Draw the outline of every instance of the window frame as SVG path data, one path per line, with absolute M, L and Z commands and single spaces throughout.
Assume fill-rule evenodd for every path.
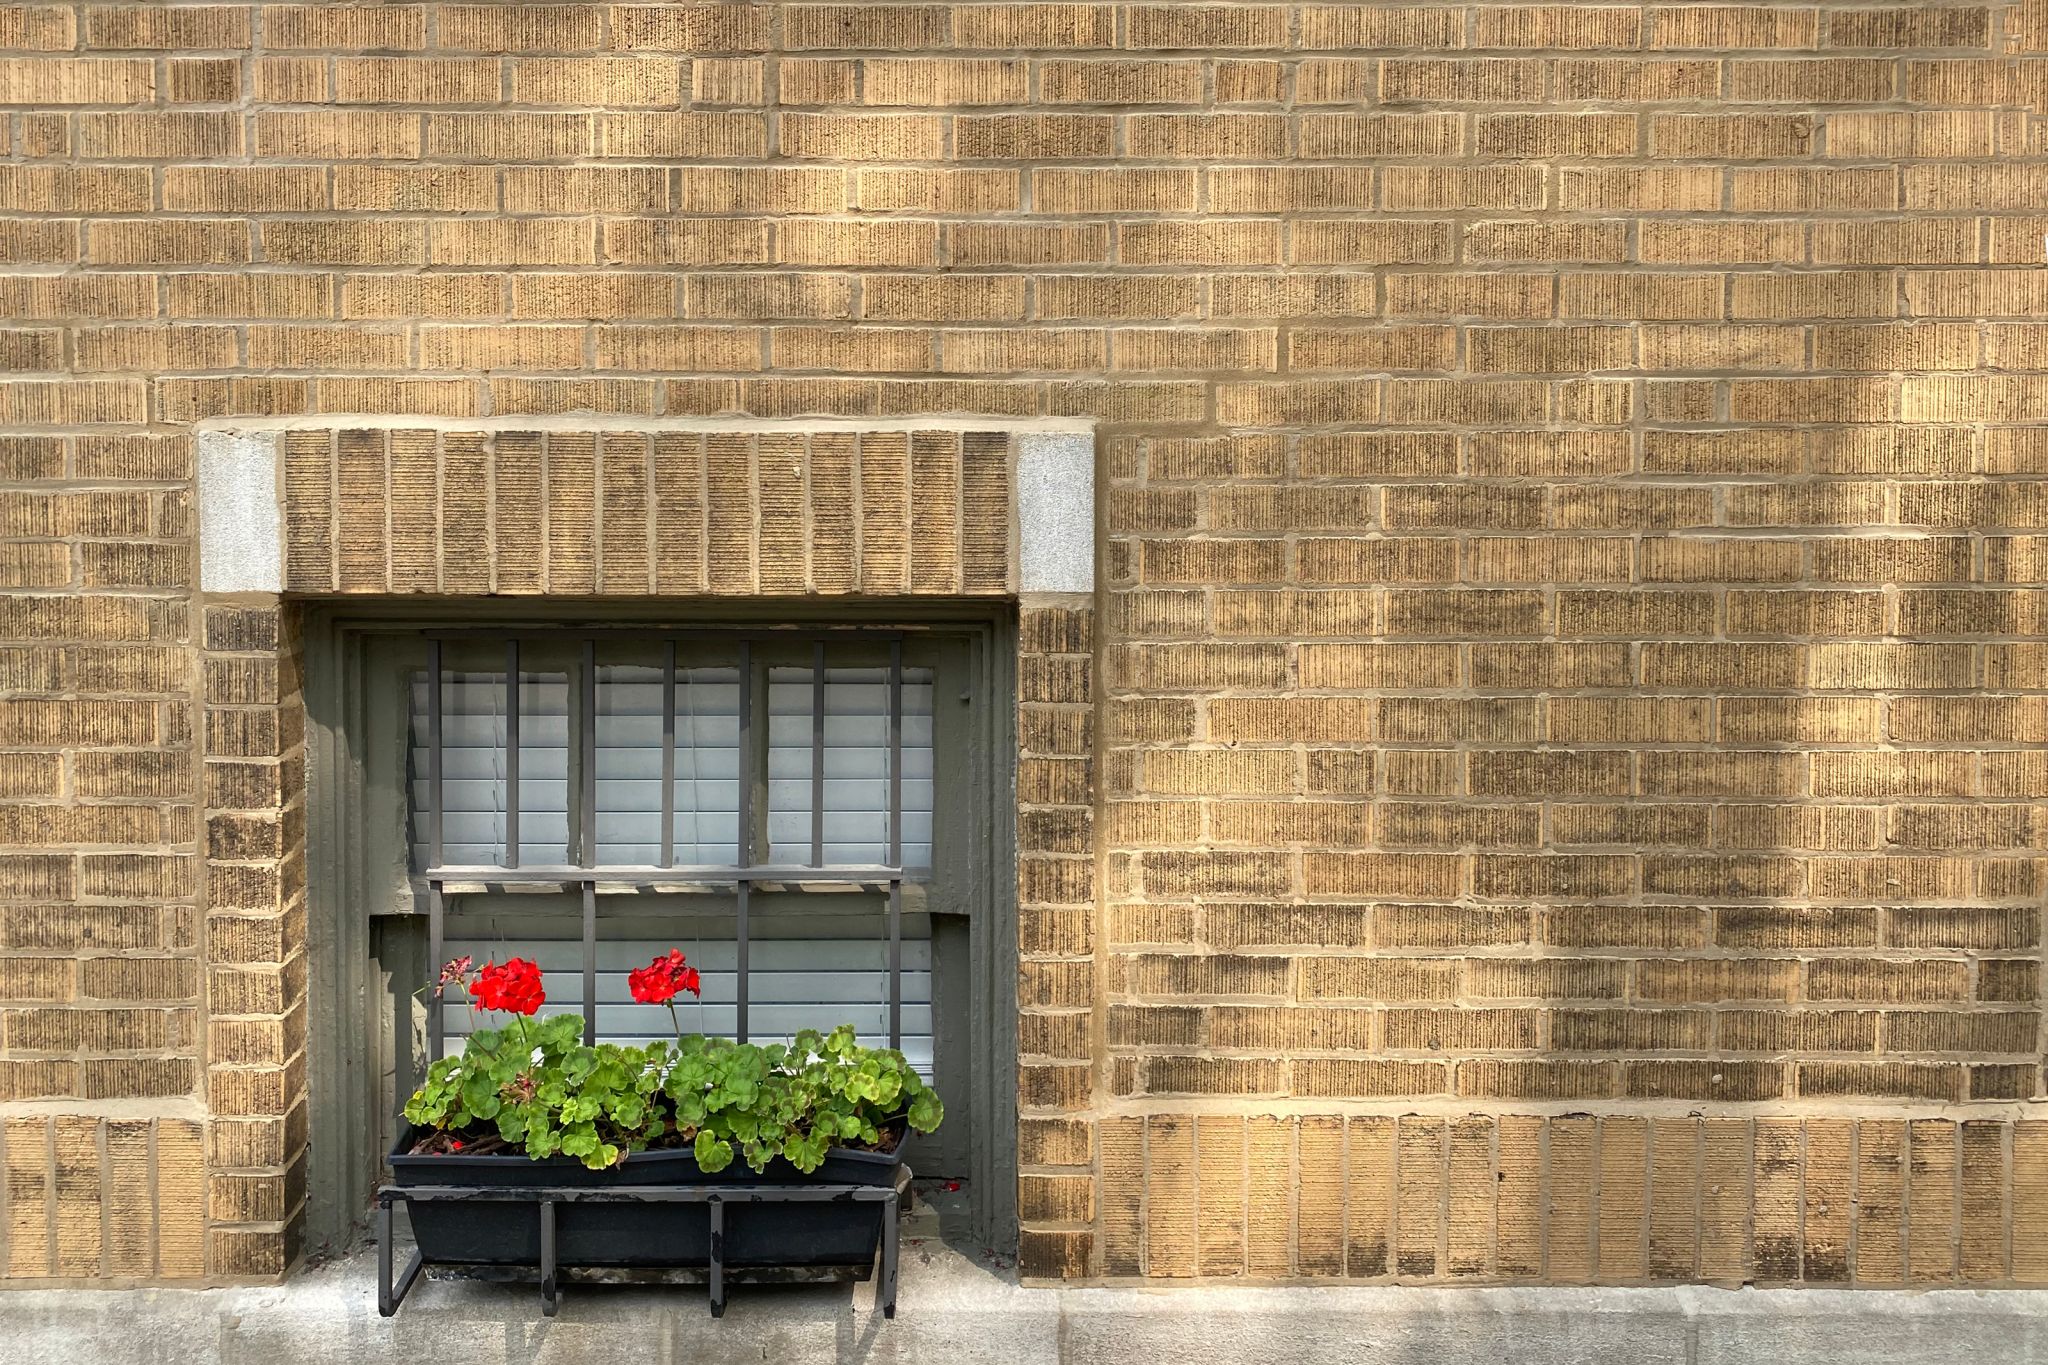
M 1016 1245 L 1017 961 L 1015 810 L 1017 632 L 1013 603 L 784 603 L 755 599 L 697 604 L 626 603 L 576 606 L 540 601 L 382 601 L 295 603 L 306 662 L 309 928 L 308 1123 L 329 1142 L 314 1142 L 308 1172 L 308 1245 L 343 1245 L 357 1235 L 384 1156 L 357 1111 L 391 1104 L 389 1073 L 377 1062 L 380 1038 L 423 1040 L 424 1022 L 392 972 L 381 971 L 371 945 L 380 925 L 424 924 L 431 906 L 413 887 L 401 797 L 366 791 L 367 707 L 385 680 L 366 676 L 366 642 L 391 635 L 528 633 L 538 627 L 624 638 L 667 632 L 730 640 L 743 633 L 784 645 L 806 631 L 833 639 L 886 635 L 959 641 L 970 684 L 956 700 L 974 702 L 964 754 L 973 800 L 962 810 L 935 799 L 934 820 L 958 821 L 957 846 L 968 851 L 967 871 L 955 877 L 935 868 L 944 881 L 943 917 L 968 963 L 965 981 L 954 982 L 967 1036 L 956 1043 L 972 1063 L 963 1079 L 975 1116 L 963 1158 L 973 1190 L 971 1233 L 980 1244 L 1007 1253 Z M 914 869 L 883 867 L 918 914 L 940 889 Z M 934 707 L 951 705 L 954 696 L 935 676 Z

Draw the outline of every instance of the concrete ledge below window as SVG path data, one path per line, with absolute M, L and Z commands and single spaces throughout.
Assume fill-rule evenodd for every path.
M 543 1319 L 534 1286 L 425 1281 L 390 1320 L 375 1315 L 374 1254 L 363 1250 L 274 1286 L 205 1290 L 14 1290 L 0 1297 L 0 1331 L 38 1365 L 93 1365 L 148 1356 L 187 1365 L 373 1365 L 459 1359 L 470 1365 L 677 1360 L 713 1365 L 771 1359 L 779 1365 L 829 1365 L 882 1360 L 950 1361 L 953 1365 L 1124 1365 L 1133 1360 L 1229 1365 L 1585 1365 L 2026 1365 L 2048 1359 L 2048 1292 L 1654 1288 L 1185 1287 L 1178 1289 L 1020 1287 L 1003 1269 L 932 1236 L 906 1239 L 898 1318 L 886 1322 L 872 1310 L 872 1286 L 734 1286 L 726 1318 L 710 1319 L 702 1286 L 627 1288 L 567 1285 L 559 1318 Z

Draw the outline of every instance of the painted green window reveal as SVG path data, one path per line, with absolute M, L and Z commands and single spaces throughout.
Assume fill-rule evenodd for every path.
M 628 1041 L 669 1035 L 668 1011 L 631 1001 L 625 974 L 674 945 L 702 972 L 702 996 L 678 1007 L 683 1030 L 767 1040 L 850 1021 L 865 1044 L 898 1044 L 947 1100 L 949 1123 L 920 1149 L 919 1174 L 987 1181 L 990 1237 L 1008 1225 L 1009 1129 L 986 1121 L 1014 1103 L 1014 922 L 1008 918 L 1008 822 L 1011 662 L 1002 629 L 956 622 L 797 626 L 642 623 L 625 613 L 586 623 L 375 617 L 317 627 L 308 689 L 320 736 L 317 792 L 321 922 L 364 963 L 337 971 L 323 1009 L 359 1012 L 321 1057 L 324 1120 L 366 1126 L 328 1177 L 351 1189 L 390 1144 L 392 1098 L 410 1089 L 435 1050 L 459 1049 L 473 1022 L 463 1005 L 437 1011 L 420 991 L 448 956 L 525 957 L 541 965 L 550 1003 L 585 1014 L 592 1036 Z M 889 861 L 891 668 L 900 668 L 900 861 Z M 438 653 L 443 819 L 439 862 L 432 850 L 431 674 Z

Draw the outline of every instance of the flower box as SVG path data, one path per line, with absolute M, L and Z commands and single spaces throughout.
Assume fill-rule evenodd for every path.
M 544 1313 L 555 1313 L 560 1272 L 706 1271 L 714 1316 L 722 1312 L 727 1271 L 865 1279 L 880 1254 L 882 1312 L 894 1316 L 898 1212 L 909 1181 L 904 1159 L 910 1132 L 936 1129 L 944 1105 L 897 1050 L 862 1047 L 850 1024 L 762 1046 L 696 1035 L 639 1046 L 597 1042 L 589 1016 L 533 1019 L 545 999 L 538 967 L 518 958 L 472 971 L 469 958 L 444 965 L 435 994 L 459 988 L 475 1007 L 508 1015 L 507 1028 L 471 1031 L 461 1058 L 438 1058 L 403 1108 L 404 1126 L 388 1158 L 394 1181 L 378 1190 L 379 1311 L 392 1315 L 425 1264 L 464 1266 L 481 1273 L 532 1268 L 540 1280 Z M 697 992 L 698 974 L 677 950 L 628 975 L 635 1000 L 670 1006 L 678 991 Z M 393 1210 L 402 1203 L 410 1215 L 416 1250 L 394 1282 Z
M 805 1175 L 779 1158 L 760 1176 L 740 1162 L 712 1175 L 702 1172 L 688 1148 L 634 1152 L 615 1168 L 595 1172 L 571 1157 L 530 1158 L 522 1154 L 413 1154 L 417 1130 L 407 1123 L 389 1157 L 395 1191 L 462 1188 L 468 1197 L 406 1200 L 416 1244 L 426 1264 L 539 1268 L 541 1264 L 540 1190 L 617 1191 L 622 1199 L 561 1200 L 556 1210 L 556 1265 L 583 1268 L 709 1267 L 712 1258 L 710 1202 L 639 1201 L 630 1194 L 652 1188 L 699 1186 L 722 1195 L 727 1210 L 721 1259 L 727 1268 L 830 1267 L 865 1274 L 875 1261 L 881 1234 L 882 1202 L 873 1200 L 758 1200 L 759 1189 L 831 1185 L 893 1190 L 904 1163 L 906 1140 L 889 1153 L 833 1148 L 816 1171 Z

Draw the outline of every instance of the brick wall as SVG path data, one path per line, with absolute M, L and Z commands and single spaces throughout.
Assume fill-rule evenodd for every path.
M 272 1274 L 290 1260 L 304 968 L 290 850 L 304 819 L 289 611 L 196 597 L 190 433 L 198 420 L 292 413 L 656 416 L 1087 416 L 1101 426 L 1103 548 L 1096 606 L 1026 612 L 1021 761 L 1024 1267 L 1035 1276 L 2048 1283 L 2040 917 L 2048 866 L 2046 438 L 2048 5 L 2029 4 L 20 6 L 0 16 L 0 525 L 0 1110 L 9 1275 L 128 1279 Z M 397 499 L 375 545 L 338 528 L 319 590 L 470 591 L 458 520 L 409 521 Z M 649 457 L 590 437 L 591 503 L 647 508 Z M 762 557 L 743 590 L 820 585 Z M 643 592 L 697 592 L 642 557 Z

